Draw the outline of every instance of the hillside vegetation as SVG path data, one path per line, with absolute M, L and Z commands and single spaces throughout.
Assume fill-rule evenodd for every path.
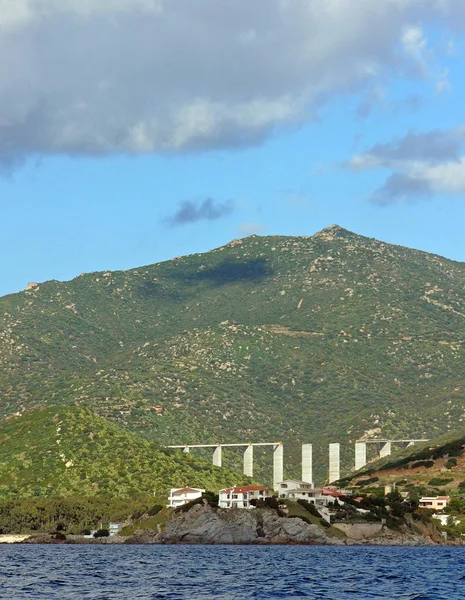
M 230 471 L 216 467 L 188 455 L 164 448 L 102 418 L 83 408 L 51 406 L 26 412 L 22 415 L 3 419 L 0 424 L 0 498 L 16 498 L 62 496 L 108 496 L 124 498 L 138 498 L 157 495 L 166 499 L 169 488 L 189 485 L 215 491 L 236 481 L 246 481 L 244 477 Z
M 218 249 L 128 271 L 86 273 L 67 283 L 50 281 L 0 299 L 0 410 L 5 416 L 39 404 L 82 405 L 155 441 L 164 444 L 264 441 L 284 440 L 286 474 L 296 473 L 300 442 L 313 442 L 318 476 L 326 477 L 328 442 L 341 441 L 345 467 L 353 466 L 353 442 L 361 437 L 431 437 L 461 426 L 465 407 L 465 265 L 434 255 L 376 241 L 333 226 L 311 237 L 251 237 L 234 241 Z M 259 456 L 258 478 L 269 480 L 269 457 Z

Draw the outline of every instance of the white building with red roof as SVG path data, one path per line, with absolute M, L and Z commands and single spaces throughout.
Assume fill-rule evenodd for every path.
M 205 489 L 186 487 L 182 488 L 173 488 L 170 490 L 168 507 L 172 508 L 176 508 L 198 498 L 200 498 L 205 491 Z
M 434 510 L 443 510 L 447 506 L 450 501 L 450 496 L 437 496 L 435 497 L 424 497 L 420 498 L 419 503 L 419 508 L 426 508 Z
M 249 509 L 254 507 L 250 503 L 251 500 L 255 500 L 264 499 L 271 496 L 270 489 L 256 485 L 247 485 L 243 486 L 234 486 L 230 488 L 220 490 L 219 495 L 219 508 L 242 508 Z

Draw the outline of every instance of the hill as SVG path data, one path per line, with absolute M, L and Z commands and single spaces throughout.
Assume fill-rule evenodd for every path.
M 0 298 L 0 409 L 5 416 L 38 404 L 82 405 L 149 438 L 165 444 L 284 440 L 287 474 L 296 470 L 300 442 L 313 442 L 320 478 L 326 475 L 328 442 L 341 441 L 345 466 L 353 465 L 353 441 L 362 437 L 431 437 L 459 427 L 465 408 L 465 265 L 434 255 L 365 238 L 333 225 L 311 237 L 251 236 L 212 251 L 126 271 L 83 274 L 72 281 L 32 284 L 24 292 Z M 270 468 L 264 467 L 256 476 L 267 479 Z M 269 459 L 259 457 L 262 467 Z
M 123 498 L 154 495 L 165 497 L 169 488 L 187 485 L 204 488 L 215 491 L 234 482 L 245 479 L 236 473 L 216 467 L 190 456 L 171 450 L 165 449 L 94 414 L 89 409 L 83 408 L 51 406 L 26 412 L 22 415 L 3 419 L 0 424 L 0 498 L 24 498 L 36 496 L 75 496 L 86 497 L 100 495 L 109 495 Z
M 449 433 L 430 441 L 419 444 L 370 463 L 359 471 L 345 477 L 341 481 L 341 485 L 357 489 L 363 494 L 383 495 L 386 487 L 409 496 L 408 500 L 417 500 L 422 496 L 449 495 L 452 500 L 446 512 L 451 513 L 460 520 L 459 527 L 450 529 L 449 533 L 459 536 L 465 533 L 465 437 L 462 433 L 459 437 Z

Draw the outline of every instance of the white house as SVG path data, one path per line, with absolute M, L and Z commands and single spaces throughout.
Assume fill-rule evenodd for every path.
M 424 497 L 420 498 L 419 503 L 419 508 L 426 508 L 436 510 L 443 510 L 448 504 L 450 500 L 450 496 L 437 496 L 435 497 Z
M 219 508 L 244 508 L 249 509 L 254 507 L 249 503 L 253 499 L 264 499 L 271 496 L 270 489 L 255 485 L 249 485 L 245 486 L 233 486 L 235 487 L 220 490 L 219 495 Z
M 111 537 L 119 533 L 123 527 L 124 526 L 120 523 L 116 523 L 110 522 L 109 525 L 109 529 L 108 527 L 110 537 Z
M 294 480 L 288 479 L 278 483 L 278 493 L 279 497 L 284 497 L 288 490 L 293 490 L 298 489 L 302 485 L 313 487 L 312 483 L 306 482 L 299 480 Z
M 278 484 L 279 498 L 283 498 L 297 501 L 298 500 L 305 500 L 317 506 L 326 506 L 329 502 L 335 499 L 324 493 L 325 490 L 318 488 L 314 488 L 312 484 L 297 480 L 284 480 Z
M 446 514 L 437 514 L 437 513 L 432 515 L 432 518 L 436 519 L 440 521 L 441 525 L 446 526 L 448 523 L 449 519 L 450 519 L 453 525 L 458 525 L 461 523 L 460 519 L 459 519 L 454 516 Z
M 172 488 L 170 492 L 168 500 L 169 500 L 167 507 L 174 508 L 184 505 L 191 501 L 201 497 L 205 490 L 205 489 L 185 487 L 183 488 Z

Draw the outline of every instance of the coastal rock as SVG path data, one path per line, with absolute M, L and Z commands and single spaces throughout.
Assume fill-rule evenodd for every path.
M 196 505 L 191 509 L 168 522 L 163 533 L 157 535 L 154 541 L 160 543 L 192 543 L 215 544 L 253 544 L 274 543 L 331 544 L 342 542 L 330 538 L 318 526 L 309 524 L 298 518 L 289 519 L 278 516 L 275 512 L 257 509 L 249 511 L 245 510 L 213 510 L 210 506 Z

